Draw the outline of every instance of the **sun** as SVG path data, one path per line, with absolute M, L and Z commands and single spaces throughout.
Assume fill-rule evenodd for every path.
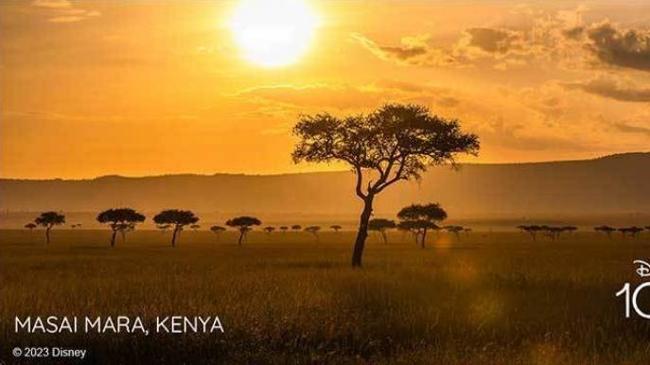
M 318 19 L 315 14 L 305 1 L 299 0 L 241 0 L 235 9 L 230 22 L 230 28 L 236 42 L 246 59 L 253 63 L 266 67 L 278 67 L 295 63 L 308 49 L 315 30 L 318 24 Z

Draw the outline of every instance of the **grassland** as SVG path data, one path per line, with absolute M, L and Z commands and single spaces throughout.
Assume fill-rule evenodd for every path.
M 269 363 L 438 364 L 650 364 L 650 321 L 624 317 L 622 300 L 613 295 L 626 282 L 639 282 L 631 260 L 648 257 L 650 238 L 609 240 L 591 233 L 580 233 L 554 241 L 533 242 L 519 233 L 473 233 L 458 240 L 443 235 L 423 251 L 407 237 L 394 233 L 388 246 L 373 236 L 367 246 L 363 270 L 349 268 L 351 232 L 323 232 L 318 243 L 307 233 L 253 233 L 242 248 L 235 246 L 236 235 L 229 231 L 218 240 L 210 232 L 184 232 L 177 248 L 169 248 L 168 235 L 152 231 L 136 231 L 112 250 L 108 245 L 109 231 L 54 231 L 52 245 L 45 247 L 41 232 L 0 231 L 0 360 L 12 364 L 10 349 L 20 345 L 63 345 L 88 347 L 91 363 L 122 364 L 265 364 Z M 220 315 L 226 334 L 196 335 L 14 335 L 13 316 L 46 315 L 137 315 L 150 318 L 160 315 Z M 639 300 L 650 309 L 650 291 Z

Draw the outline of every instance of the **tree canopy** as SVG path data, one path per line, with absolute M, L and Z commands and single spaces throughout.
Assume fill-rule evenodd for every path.
M 182 231 L 183 227 L 192 224 L 194 224 L 200 220 L 192 211 L 186 210 L 172 209 L 164 210 L 156 215 L 153 219 L 155 223 L 159 226 L 163 226 L 168 224 L 174 226 L 171 243 L 173 247 L 175 246 L 177 237 L 180 231 Z
M 431 229 L 438 229 L 436 222 L 442 221 L 447 218 L 447 212 L 437 203 L 431 203 L 427 204 L 415 204 L 402 208 L 397 215 L 401 221 L 399 226 L 403 229 L 407 229 L 413 231 L 416 237 L 416 242 L 419 235 L 421 248 L 425 247 L 427 231 Z
M 302 115 L 292 131 L 299 139 L 292 154 L 294 162 L 326 162 L 339 161 L 347 163 L 356 174 L 355 193 L 364 203 L 352 259 L 352 266 L 360 266 L 374 197 L 390 185 L 401 180 L 418 179 L 428 166 L 433 165 L 449 164 L 455 165 L 455 156 L 460 153 L 478 154 L 479 143 L 477 135 L 462 132 L 459 121 L 455 119 L 447 119 L 430 113 L 429 109 L 423 106 L 408 104 L 388 104 L 367 115 L 355 115 L 339 118 L 327 113 Z
M 138 223 L 144 222 L 145 216 L 130 208 L 118 208 L 116 209 L 109 209 L 99 213 L 96 219 L 100 223 L 109 225 L 112 231 L 111 239 L 110 243 L 113 248 L 115 244 L 116 232 L 121 232 L 123 239 L 127 231 L 135 229 L 135 225 Z
M 34 221 L 34 223 L 45 228 L 46 243 L 50 244 L 50 231 L 54 226 L 59 225 L 65 224 L 65 215 L 57 212 L 51 211 L 47 211 L 49 212 L 44 212 L 39 215 Z
M 233 227 L 239 229 L 240 235 L 237 244 L 241 246 L 243 239 L 246 235 L 252 228 L 254 226 L 258 226 L 262 224 L 262 223 L 258 218 L 249 216 L 241 216 L 228 220 L 226 223 L 227 226 Z
M 395 222 L 396 221 L 380 218 L 376 218 L 370 220 L 368 224 L 368 229 L 372 231 L 376 231 L 380 233 L 385 244 L 389 243 L 388 242 L 388 238 L 385 230 L 396 228 L 397 226 Z

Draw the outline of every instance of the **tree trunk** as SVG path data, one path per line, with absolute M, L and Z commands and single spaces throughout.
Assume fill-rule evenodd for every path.
M 179 231 L 179 227 L 175 227 L 173 231 L 172 242 L 171 240 L 172 247 L 175 247 L 176 243 L 177 235 Z
M 50 233 L 51 227 L 48 226 L 46 229 L 45 233 L 46 237 L 46 244 L 49 244 L 50 242 Z
M 114 247 L 115 245 L 116 233 L 118 232 L 115 230 L 113 230 L 111 238 L 111 242 L 110 243 L 111 247 Z
M 360 217 L 359 227 L 353 251 L 352 260 L 352 267 L 362 267 L 362 257 L 366 239 L 368 235 L 368 225 L 372 212 L 373 195 L 368 195 L 364 200 L 364 207 Z
M 388 242 L 387 233 L 384 231 L 379 232 L 381 233 L 384 243 L 384 244 L 388 244 Z
M 241 246 L 242 244 L 243 239 L 245 232 L 244 230 L 240 230 L 240 235 L 238 241 L 238 245 Z
M 421 248 L 424 249 L 425 247 L 426 237 L 427 233 L 427 229 L 425 228 L 423 231 L 421 239 Z

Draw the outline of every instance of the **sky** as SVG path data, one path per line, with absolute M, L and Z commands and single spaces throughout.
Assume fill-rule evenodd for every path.
M 591 158 L 614 153 L 650 150 L 650 2 L 646 1 L 405 1 L 297 1 L 310 10 L 309 17 L 283 12 L 284 2 L 263 12 L 261 16 L 246 18 L 248 22 L 299 21 L 311 21 L 310 32 L 299 32 L 300 54 L 287 64 L 270 66 L 249 57 L 240 29 L 232 25 L 245 1 L 93 1 L 39 0 L 0 2 L 0 178 L 87 178 L 113 174 L 137 176 L 177 173 L 234 173 L 263 174 L 342 169 L 343 165 L 295 165 L 289 156 L 295 142 L 290 130 L 300 115 L 326 111 L 341 116 L 368 112 L 389 101 L 427 105 L 435 115 L 460 119 L 463 129 L 480 135 L 481 154 L 462 161 L 484 163 L 541 161 Z M 254 39 L 252 47 L 265 47 Z M 280 46 L 270 52 L 284 52 Z

